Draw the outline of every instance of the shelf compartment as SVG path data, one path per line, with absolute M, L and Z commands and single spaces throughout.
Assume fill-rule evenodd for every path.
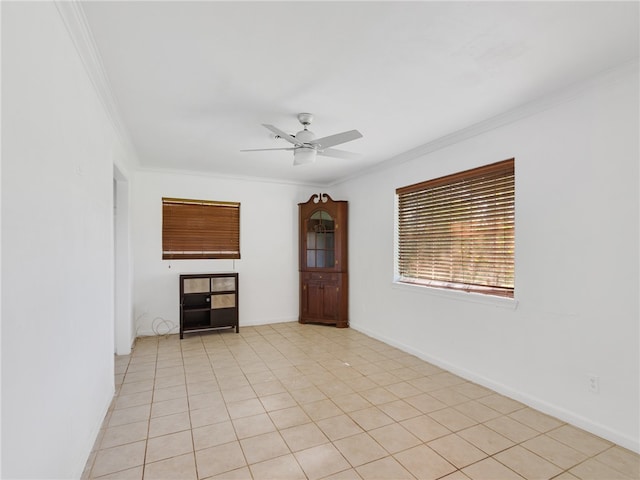
M 199 329 L 211 326 L 211 317 L 210 310 L 197 310 L 193 311 L 183 311 L 183 324 L 182 329 L 184 330 Z
M 183 308 L 187 309 L 196 308 L 210 308 L 211 298 L 210 300 L 210 295 L 207 291 L 207 293 L 189 294 L 185 294 L 182 299 L 182 303 Z

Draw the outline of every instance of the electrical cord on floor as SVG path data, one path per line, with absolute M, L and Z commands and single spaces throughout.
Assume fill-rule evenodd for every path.
M 180 327 L 175 323 L 162 317 L 155 317 L 151 324 L 151 328 L 155 336 L 167 336 L 173 333 L 177 333 Z M 135 337 L 138 338 L 140 330 L 142 326 L 140 321 L 146 314 L 147 316 L 147 311 L 145 311 L 137 316 L 135 320 L 136 328 Z
M 156 317 L 153 321 L 151 326 L 153 331 L 155 335 L 160 336 L 167 336 L 171 334 L 178 330 L 178 325 L 171 321 L 160 317 Z

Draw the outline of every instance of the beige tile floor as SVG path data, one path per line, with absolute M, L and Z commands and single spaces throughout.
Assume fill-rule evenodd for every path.
M 85 469 L 84 479 L 302 479 L 448 479 L 507 480 L 512 479 L 607 480 L 640 478 L 640 457 L 632 452 L 455 375 L 351 329 L 288 323 L 241 328 L 239 335 L 230 330 L 187 335 L 181 342 L 177 335 L 139 338 L 131 355 L 116 358 L 116 395 Z

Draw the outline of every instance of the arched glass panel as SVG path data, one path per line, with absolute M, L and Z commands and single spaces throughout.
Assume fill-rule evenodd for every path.
M 307 225 L 307 242 L 306 260 L 308 268 L 330 268 L 334 266 L 335 258 L 335 243 L 334 239 L 335 233 L 335 222 L 329 213 L 323 210 L 318 210 L 309 219 Z

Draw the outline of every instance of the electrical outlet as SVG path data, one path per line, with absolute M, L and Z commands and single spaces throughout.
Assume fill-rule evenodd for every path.
M 588 375 L 588 381 L 589 391 L 593 393 L 599 393 L 599 377 L 595 375 Z

